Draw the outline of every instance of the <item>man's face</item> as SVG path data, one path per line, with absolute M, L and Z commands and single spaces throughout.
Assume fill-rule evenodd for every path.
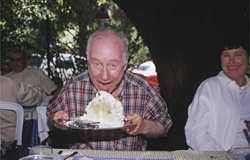
M 232 79 L 236 81 L 241 79 L 244 78 L 245 75 L 247 71 L 248 63 L 247 55 L 246 50 L 245 51 L 242 47 L 235 49 L 226 49 L 222 51 L 221 58 L 221 62 L 222 68 L 226 75 Z
M 10 61 L 11 65 L 11 67 L 13 71 L 19 73 L 17 72 L 21 72 L 25 69 L 26 65 L 26 61 L 25 57 L 21 54 L 15 53 L 11 53 Z
M 121 40 L 116 37 L 111 35 L 107 38 L 95 39 L 92 43 L 90 50 L 88 62 L 89 64 L 89 71 L 90 77 L 95 86 L 98 90 L 103 90 L 108 92 L 111 93 L 115 90 L 120 83 L 126 69 L 126 64 L 123 58 L 123 50 Z

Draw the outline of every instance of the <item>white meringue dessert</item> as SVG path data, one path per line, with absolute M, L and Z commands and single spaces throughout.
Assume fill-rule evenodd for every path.
M 124 120 L 123 107 L 121 102 L 115 98 L 109 93 L 105 91 L 99 91 L 96 95 L 96 96 L 87 106 L 85 111 L 87 112 L 82 116 L 81 115 L 80 120 L 85 121 L 97 122 L 101 123 L 99 125 L 100 128 L 118 128 L 123 126 L 124 124 Z

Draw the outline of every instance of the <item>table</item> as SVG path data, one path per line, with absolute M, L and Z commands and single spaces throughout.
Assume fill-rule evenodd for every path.
M 89 150 L 81 150 L 61 149 L 43 148 L 37 147 L 30 148 L 34 154 L 38 154 L 38 153 L 42 154 L 51 155 L 57 155 L 58 151 L 63 151 L 63 153 L 71 153 L 75 151 L 76 151 L 82 155 L 85 155 L 95 160 L 120 160 L 124 159 L 129 160 L 135 160 L 133 159 L 140 160 L 233 160 L 233 158 L 228 152 L 220 151 L 199 152 L 188 150 L 166 151 L 111 151 Z

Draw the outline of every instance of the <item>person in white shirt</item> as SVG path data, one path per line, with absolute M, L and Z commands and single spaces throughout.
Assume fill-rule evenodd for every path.
M 201 83 L 197 90 L 193 100 L 188 109 L 188 119 L 185 128 L 186 141 L 191 149 L 201 151 L 226 151 L 236 147 L 247 147 L 249 145 L 245 136 L 242 130 L 246 127 L 244 123 L 245 120 L 250 120 L 250 84 L 249 77 L 246 76 L 248 65 L 248 57 L 247 46 L 243 47 L 242 43 L 228 42 L 222 50 L 220 55 L 222 70 L 215 76 L 207 79 Z
M 45 122 L 42 124 L 47 124 L 45 118 L 44 120 L 40 117 L 46 117 L 44 110 L 43 112 L 44 108 L 46 111 L 47 106 L 45 102 L 48 98 L 52 99 L 51 97 L 55 98 L 59 92 L 61 87 L 57 87 L 57 86 L 41 69 L 30 66 L 29 65 L 29 58 L 30 58 L 26 52 L 22 48 L 16 47 L 17 48 L 12 48 L 8 50 L 8 55 L 10 59 L 10 66 L 12 70 L 11 72 L 5 75 L 5 76 L 10 78 L 15 81 L 16 84 L 22 84 L 28 86 L 29 86 L 29 88 L 39 89 L 41 92 L 43 98 L 42 99 L 42 103 L 38 104 L 35 104 L 34 106 L 22 104 L 23 107 L 25 112 L 25 115 L 31 115 L 32 120 L 34 114 L 35 120 L 37 116 L 38 124 L 38 131 L 40 140 L 45 140 L 44 135 L 42 138 L 40 133 L 42 129 L 40 123 Z M 23 134 L 25 138 L 23 138 L 25 142 L 26 143 L 32 142 L 30 137 L 29 134 Z M 29 126 L 25 127 L 25 129 L 28 133 L 31 128 L 33 124 Z M 34 98 L 34 101 L 36 97 L 29 96 L 30 99 Z M 33 138 L 35 139 L 37 135 L 32 133 L 34 137 Z M 43 108 L 42 112 L 40 111 L 42 105 L 44 107 Z M 27 145 L 33 145 L 35 144 L 24 144 L 24 146 Z M 34 126 L 36 126 L 36 122 L 34 122 Z M 23 132 L 26 133 L 25 131 Z
M 27 85 L 31 85 L 31 86 L 40 88 L 43 92 L 45 95 L 50 96 L 54 94 L 57 90 L 57 87 L 55 83 L 41 70 L 40 69 L 29 66 L 28 65 L 28 57 L 24 50 L 18 48 L 14 48 L 10 50 L 9 49 L 10 64 L 12 70 L 13 71 L 5 75 L 6 76 L 11 78 L 14 80 L 18 83 L 22 82 L 23 83 Z
M 30 106 L 37 105 L 41 103 L 43 99 L 42 91 L 38 88 L 33 87 L 29 85 L 26 85 L 22 83 L 17 83 L 13 80 L 10 78 L 0 75 L 0 101 L 5 101 L 10 102 L 17 103 L 21 105 Z M 13 111 L 5 110 L 1 110 L 0 108 L 0 141 L 10 142 L 14 141 L 15 137 L 16 119 L 15 113 Z

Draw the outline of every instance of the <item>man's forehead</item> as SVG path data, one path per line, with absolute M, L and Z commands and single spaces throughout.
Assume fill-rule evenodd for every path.
M 95 36 L 97 37 L 94 37 L 94 40 L 98 41 L 99 40 L 110 40 L 117 41 L 121 41 L 121 39 L 116 33 L 112 32 L 102 32 L 99 34 Z

